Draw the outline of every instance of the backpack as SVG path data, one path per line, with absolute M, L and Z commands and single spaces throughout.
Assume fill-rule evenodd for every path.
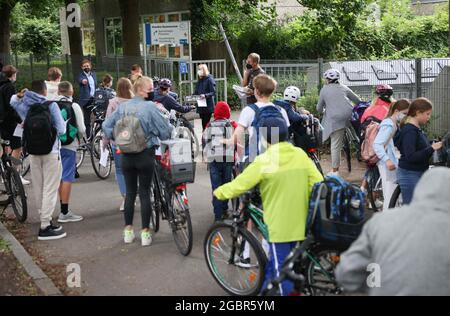
M 332 244 L 339 246 L 348 247 L 351 243 L 357 239 L 366 220 L 365 215 L 365 194 L 360 190 L 358 186 L 350 183 L 338 176 L 327 176 L 323 182 L 316 183 L 313 187 L 310 199 L 307 221 L 307 233 L 312 233 L 316 240 L 320 242 Z
M 107 108 L 109 104 L 109 100 L 113 98 L 113 93 L 112 89 L 101 87 L 96 90 L 94 94 L 94 104 L 97 108 L 98 110 L 102 111 L 106 111 Z
M 211 121 L 204 134 L 205 146 L 203 152 L 207 162 L 234 162 L 234 145 L 227 145 L 222 143 L 222 140 L 231 138 L 233 134 L 233 127 L 230 120 L 226 119 L 220 119 Z
M 255 112 L 255 116 L 253 121 L 251 125 L 256 131 L 256 145 L 257 155 L 261 154 L 259 148 L 260 140 L 260 135 L 261 121 L 267 118 L 272 117 L 281 118 L 279 119 L 285 120 L 283 116 L 281 111 L 281 107 L 274 105 L 268 105 L 260 108 L 255 104 L 250 104 L 249 107 Z M 250 144 L 248 139 L 248 143 L 246 140 L 245 155 L 249 155 L 250 146 L 254 147 L 254 144 Z
M 351 121 L 350 119 L 351 124 L 357 133 L 360 133 L 361 123 L 360 121 L 364 113 L 369 106 L 370 108 L 371 103 L 369 102 L 361 102 L 353 108 L 352 112 Z
M 31 105 L 24 121 L 24 128 L 22 142 L 23 140 L 23 146 L 28 153 L 32 155 L 46 155 L 51 152 L 57 136 L 57 132 L 52 123 L 52 119 L 49 106 L 55 101 L 47 101 L 41 104 L 39 103 Z
M 139 153 L 143 151 L 147 148 L 147 137 L 146 137 L 139 118 L 137 113 L 135 111 L 134 113 L 125 108 L 124 114 L 122 118 L 116 122 L 114 129 L 114 137 L 116 145 L 122 153 L 129 154 L 134 154 Z
M 58 104 L 60 110 L 63 118 L 66 122 L 66 132 L 62 135 L 59 136 L 62 145 L 65 146 L 70 144 L 74 141 L 77 136 L 78 132 L 78 127 L 75 114 L 72 105 L 74 103 L 66 99 L 55 102 Z
M 375 153 L 373 146 L 373 144 L 378 133 L 380 126 L 381 125 L 377 122 L 373 121 L 366 127 L 364 135 L 364 139 L 361 144 L 361 155 L 362 161 L 372 165 L 376 164 L 379 160 L 379 159 Z

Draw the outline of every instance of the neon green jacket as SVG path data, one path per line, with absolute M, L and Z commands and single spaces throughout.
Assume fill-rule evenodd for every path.
M 305 230 L 309 199 L 312 187 L 315 183 L 323 181 L 323 177 L 304 151 L 286 142 L 283 142 L 269 147 L 267 151 L 258 157 L 233 181 L 220 187 L 213 193 L 219 200 L 224 200 L 239 196 L 255 186 L 259 184 L 264 210 L 264 221 L 269 229 L 269 242 L 285 242 L 300 241 L 305 239 Z

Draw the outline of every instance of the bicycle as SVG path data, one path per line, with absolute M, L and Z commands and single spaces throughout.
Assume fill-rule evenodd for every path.
M 194 128 L 190 122 L 190 121 L 186 119 L 183 114 L 170 110 L 169 121 L 175 128 L 176 137 L 181 138 L 190 139 L 191 142 L 192 158 L 194 158 L 198 155 L 200 148 L 199 141 L 195 133 Z
M 28 173 L 30 170 L 30 159 L 29 154 L 24 150 L 26 149 L 22 147 L 21 158 L 20 173 L 22 177 L 25 177 Z
M 347 164 L 347 167 L 349 174 L 352 170 L 351 160 L 352 156 L 351 154 L 352 150 L 352 147 L 355 147 L 357 152 L 357 157 L 359 161 L 360 159 L 360 143 L 359 138 L 356 132 L 353 128 L 354 127 L 346 127 L 344 136 L 343 147 L 342 149 L 344 153 Z
M 378 166 L 376 165 L 369 165 L 368 167 L 366 181 L 367 179 L 367 194 L 369 201 L 371 207 L 373 211 L 378 212 L 383 211 L 384 198 L 382 186 L 382 179 L 379 172 Z M 378 206 L 377 204 L 378 201 Z
M 0 174 L 1 180 L 5 188 L 0 192 L 7 195 L 8 199 L 4 205 L 2 213 L 4 213 L 10 204 L 18 221 L 22 223 L 26 221 L 27 217 L 27 198 L 17 167 L 21 165 L 21 161 L 5 154 L 3 146 L 9 146 L 9 141 L 0 140 Z
M 244 194 L 241 198 L 241 203 L 239 209 L 233 211 L 231 220 L 226 220 L 222 222 L 218 222 L 211 227 L 207 233 L 204 242 L 204 254 L 208 268 L 217 283 L 229 294 L 242 296 L 255 295 L 259 293 L 263 285 L 265 274 L 265 270 L 267 263 L 267 255 L 255 234 L 258 232 L 263 239 L 268 240 L 268 230 L 263 221 L 263 212 L 254 202 L 256 193 L 254 192 Z M 256 232 L 248 229 L 249 225 L 256 226 Z M 238 280 L 233 280 L 234 276 L 238 276 Z
M 159 225 L 160 215 L 162 220 L 167 220 L 173 235 L 176 246 L 182 255 L 188 256 L 192 250 L 193 240 L 193 233 L 189 203 L 186 192 L 186 184 L 177 184 L 171 183 L 168 174 L 170 167 L 165 160 L 169 158 L 166 153 L 166 157 L 160 160 L 156 159 L 154 175 L 150 190 L 152 202 L 154 206 L 151 218 L 151 224 L 155 232 L 159 232 Z

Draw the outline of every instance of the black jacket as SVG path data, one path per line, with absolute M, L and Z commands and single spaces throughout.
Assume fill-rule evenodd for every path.
M 0 81 L 0 125 L 4 126 L 5 124 L 9 126 L 15 126 L 22 121 L 16 111 L 11 107 L 10 102 L 12 96 L 16 93 L 16 89 L 14 85 L 10 80 L 5 78 L 1 78 Z

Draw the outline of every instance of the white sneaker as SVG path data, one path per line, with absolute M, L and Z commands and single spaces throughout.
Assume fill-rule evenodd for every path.
M 382 208 L 384 204 L 383 202 L 378 199 L 375 200 L 375 205 L 377 209 Z
M 135 237 L 134 230 L 124 229 L 123 236 L 124 234 L 124 242 L 128 244 L 133 242 Z
M 62 223 L 73 222 L 78 222 L 83 220 L 83 217 L 75 214 L 71 211 L 70 211 L 65 215 L 62 213 L 61 212 L 58 218 L 58 222 Z
M 31 183 L 31 181 L 27 180 L 21 176 L 20 176 L 22 184 L 25 185 L 30 185 Z
M 151 231 L 142 231 L 141 234 L 141 242 L 142 246 L 150 246 L 152 242 L 152 236 L 150 232 Z

